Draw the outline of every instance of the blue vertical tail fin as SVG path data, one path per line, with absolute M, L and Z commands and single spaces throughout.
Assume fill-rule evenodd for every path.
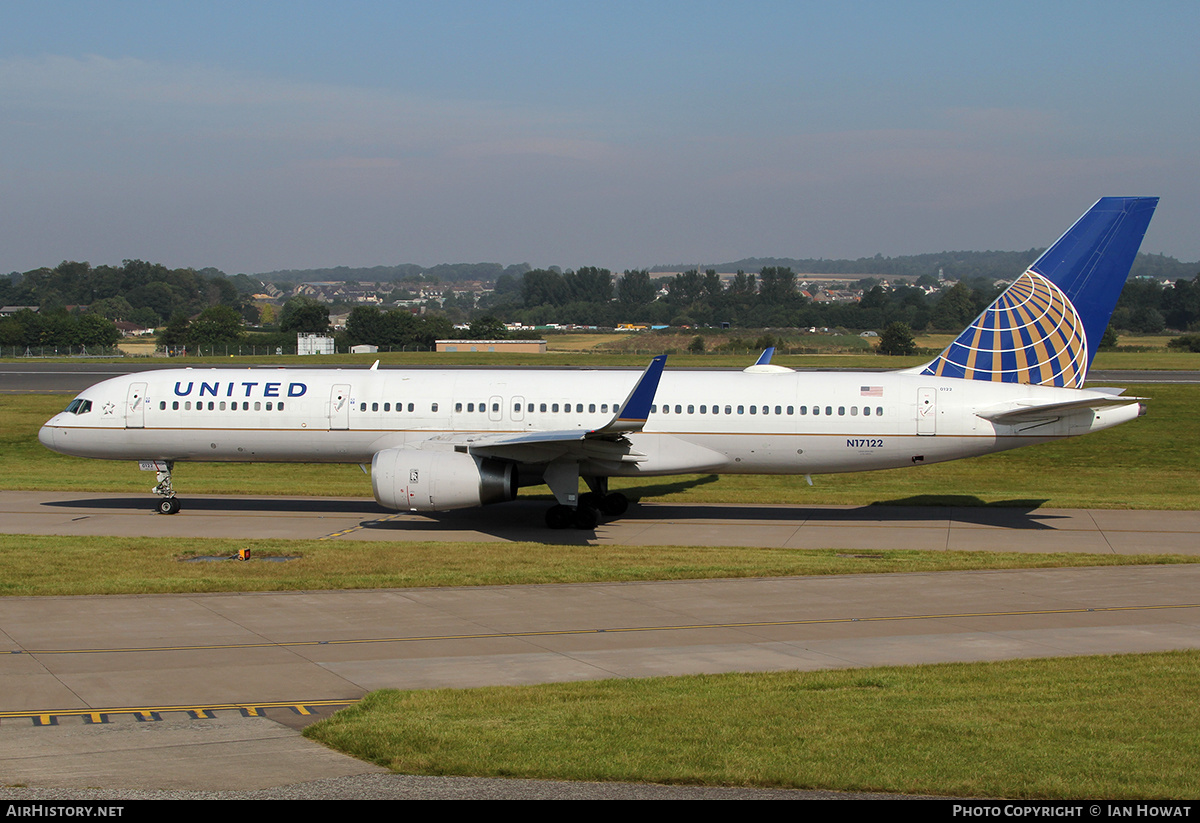
M 1157 204 L 1157 197 L 1102 197 L 921 373 L 968 379 L 1081 388 Z

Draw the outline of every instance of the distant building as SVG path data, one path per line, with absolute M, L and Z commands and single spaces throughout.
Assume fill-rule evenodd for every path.
M 301 355 L 324 354 L 335 354 L 334 338 L 311 333 L 302 333 L 297 335 L 297 354 Z

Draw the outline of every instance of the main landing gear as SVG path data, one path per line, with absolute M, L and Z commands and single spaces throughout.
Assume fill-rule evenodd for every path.
M 546 525 L 552 529 L 561 529 L 571 527 L 582 530 L 594 530 L 599 523 L 601 515 L 618 516 L 628 509 L 629 502 L 625 495 L 616 492 L 604 495 L 589 493 L 580 496 L 578 505 L 574 507 L 559 504 L 551 507 L 546 513 Z
M 575 496 L 569 489 L 579 481 L 576 473 L 568 486 L 564 488 L 557 477 L 550 478 L 549 484 L 560 501 L 567 500 L 550 508 L 546 514 L 546 525 L 552 529 L 561 529 L 571 527 L 582 530 L 594 530 L 599 523 L 601 515 L 610 516 L 620 516 L 627 511 L 629 504 L 628 497 L 618 492 L 608 492 L 608 477 L 583 477 L 589 488 L 589 492 L 579 495 L 575 507 L 568 504 Z
M 173 461 L 168 461 L 160 464 L 156 475 L 157 483 L 152 492 L 164 498 L 157 503 L 157 511 L 162 514 L 176 514 L 182 507 L 172 487 L 171 474 L 173 467 Z

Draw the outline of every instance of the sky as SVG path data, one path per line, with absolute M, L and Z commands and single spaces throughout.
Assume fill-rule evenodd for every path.
M 1193 2 L 703 2 L 252 2 L 10 2 L 0 27 L 0 271 L 24 271 L 73 259 L 112 265 L 128 259 L 246 274 L 293 268 L 477 262 L 622 269 L 727 262 L 747 257 L 850 258 L 957 250 L 1022 250 L 1049 245 L 1101 195 L 1154 195 L 1162 198 L 1141 250 L 1200 262 L 1200 5 Z

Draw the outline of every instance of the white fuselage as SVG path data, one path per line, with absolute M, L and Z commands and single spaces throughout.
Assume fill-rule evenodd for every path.
M 312 462 L 368 463 L 383 449 L 408 448 L 467 433 L 514 433 L 596 429 L 607 424 L 642 374 L 635 371 L 454 369 L 450 370 L 344 370 L 290 369 L 175 369 L 145 372 L 106 380 L 80 393 L 75 410 L 58 414 L 44 425 L 38 439 L 54 451 L 93 458 L 180 461 Z M 640 459 L 621 463 L 580 461 L 582 474 L 629 476 L 698 472 L 809 474 L 893 468 L 983 454 L 1106 428 L 1138 416 L 1138 402 L 1070 412 L 1053 420 L 1005 425 L 979 417 L 975 412 L 1011 402 L 1058 403 L 1089 396 L 1087 391 L 935 377 L 908 373 L 664 371 L 644 430 L 625 435 Z

